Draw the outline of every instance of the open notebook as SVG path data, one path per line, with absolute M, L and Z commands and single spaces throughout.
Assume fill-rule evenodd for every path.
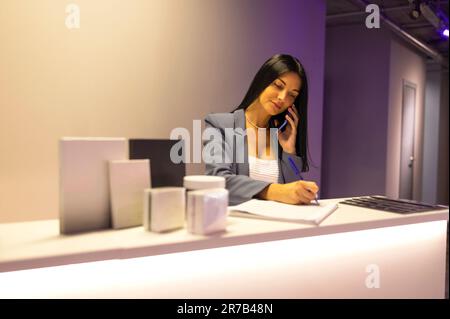
M 331 204 L 324 204 L 319 201 L 319 205 L 315 204 L 307 205 L 293 205 L 264 200 L 253 199 L 236 206 L 230 206 L 229 209 L 230 216 L 253 218 L 265 219 L 269 220 L 305 223 L 318 225 L 335 210 L 338 208 L 337 203 Z

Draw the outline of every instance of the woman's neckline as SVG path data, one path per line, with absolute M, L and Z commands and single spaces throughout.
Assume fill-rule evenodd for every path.
M 265 127 L 260 127 L 258 126 L 250 120 L 248 116 L 244 113 L 245 115 L 246 120 L 254 127 L 258 129 L 267 129 L 268 127 L 269 126 Z
M 245 118 L 249 123 L 249 124 L 255 128 L 260 129 L 265 129 L 269 128 L 270 115 L 268 119 L 267 117 L 267 122 L 265 126 L 260 126 L 255 123 L 258 122 L 258 118 L 259 118 L 261 114 L 259 116 L 258 114 L 262 111 L 256 111 L 252 103 L 248 108 L 244 110 L 244 114 Z M 253 117 L 257 117 L 255 119 L 251 119 L 250 117 L 250 113 Z

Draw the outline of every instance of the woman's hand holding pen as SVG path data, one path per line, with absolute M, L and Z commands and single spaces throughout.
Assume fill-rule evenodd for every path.
M 269 185 L 266 189 L 261 192 L 259 197 L 263 199 L 272 200 L 281 202 L 289 204 L 308 204 L 315 199 L 315 197 L 319 189 L 316 183 L 308 181 L 304 181 L 300 180 L 295 182 L 284 184 L 273 184 Z
M 296 141 L 297 129 L 299 118 L 296 108 L 293 105 L 288 108 L 288 113 L 285 117 L 289 124 L 283 132 L 279 132 L 278 138 L 281 146 L 284 152 L 291 154 L 296 154 Z
M 282 189 L 283 196 L 280 198 L 283 202 L 291 204 L 308 204 L 315 199 L 315 195 L 319 189 L 316 183 L 307 181 L 297 181 L 295 182 L 289 183 L 281 185 L 284 189 Z

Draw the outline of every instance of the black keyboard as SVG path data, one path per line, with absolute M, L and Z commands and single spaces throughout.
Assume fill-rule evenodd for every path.
M 448 209 L 448 207 L 439 205 L 434 205 L 422 203 L 416 201 L 400 199 L 390 199 L 383 196 L 366 196 L 362 197 L 357 197 L 346 200 L 339 203 L 344 204 L 379 210 L 390 212 L 405 214 L 409 214 L 414 213 L 427 211 L 436 210 Z

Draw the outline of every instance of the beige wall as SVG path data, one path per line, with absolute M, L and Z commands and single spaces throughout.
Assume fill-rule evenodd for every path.
M 389 96 L 388 127 L 387 154 L 386 179 L 386 195 L 390 197 L 398 198 L 399 194 L 400 170 L 401 132 L 402 110 L 402 81 L 406 80 L 417 85 L 416 94 L 415 131 L 414 150 L 415 162 L 413 176 L 413 198 L 417 200 L 421 200 L 422 166 L 423 130 L 424 98 L 426 75 L 426 67 L 424 58 L 420 56 L 399 42 L 391 40 L 390 61 Z
M 5 0 L 0 5 L 0 222 L 53 218 L 58 217 L 58 139 L 63 136 L 109 136 L 167 138 L 174 127 L 192 128 L 192 119 L 202 119 L 208 112 L 230 112 L 240 102 L 258 68 L 267 58 L 276 53 L 288 53 L 313 59 L 323 55 L 323 33 L 318 37 L 314 32 L 324 32 L 325 1 L 293 0 L 246 0 L 129 0 L 79 0 L 71 1 L 45 0 Z M 80 6 L 80 29 L 68 29 L 65 24 L 66 6 L 70 1 Z M 310 70 L 316 78 L 315 83 L 323 83 L 323 73 Z M 188 173 L 201 172 L 201 165 L 189 167 Z M 313 83 L 312 88 L 321 96 L 322 88 Z M 321 118 L 321 101 L 314 104 L 319 110 L 317 117 Z M 320 134 L 321 127 L 313 128 Z

